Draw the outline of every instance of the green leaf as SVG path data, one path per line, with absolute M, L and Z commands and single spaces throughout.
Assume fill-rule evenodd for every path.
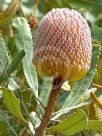
M 0 76 L 1 76 L 4 70 L 7 66 L 9 63 L 9 58 L 7 48 L 6 48 L 4 39 L 0 37 Z
M 87 10 L 93 13 L 94 14 L 99 14 L 100 13 L 101 15 L 102 11 L 102 1 L 100 0 L 93 0 L 95 1 L 91 0 L 90 1 L 84 0 L 77 0 L 79 1 L 73 0 L 69 0 L 67 1 L 70 5 L 72 9 L 73 7 L 75 10 L 75 8 L 79 10 L 79 9 L 83 9 L 84 11 Z M 66 1 L 67 0 L 65 0 L 65 1 Z M 96 9 L 97 9 L 97 10 L 96 11 Z
M 12 90 L 14 92 L 18 90 L 19 88 L 18 84 L 10 77 L 8 81 L 8 89 Z
M 5 134 L 7 134 L 10 129 L 13 133 L 15 135 L 13 136 L 17 136 L 17 135 L 15 131 L 9 123 L 7 119 L 0 113 L 0 136 L 5 136 Z
M 25 55 L 25 54 L 24 50 L 21 50 L 16 56 L 9 66 L 7 68 L 5 72 L 8 77 L 10 76 L 12 72 L 16 69 L 18 65 L 21 61 L 22 59 Z
M 70 111 L 70 110 L 79 108 L 84 107 L 87 105 L 89 105 L 92 101 L 92 100 L 89 96 L 89 98 L 84 100 L 84 101 L 79 103 L 74 106 L 69 107 L 63 110 L 55 112 L 54 115 L 56 114 L 57 114 L 60 115 L 57 113 L 63 112 L 64 113 Z M 102 93 L 100 91 L 96 91 L 96 93 L 95 93 L 97 97 L 101 96 Z M 54 119 L 53 117 L 52 120 L 54 120 L 56 117 L 58 115 L 56 115 Z
M 91 31 L 92 33 L 92 38 L 97 41 L 101 43 L 102 43 L 102 27 L 99 27 L 95 25 L 94 24 Z
M 4 117 L 1 115 L 0 116 L 0 136 L 4 136 L 3 135 L 7 134 L 8 130 L 9 130 L 7 122 L 6 122 Z
M 35 67 L 32 63 L 33 53 L 33 45 L 31 33 L 29 26 L 26 20 L 27 19 L 22 18 L 18 17 L 20 18 L 16 18 L 13 22 L 14 36 L 14 41 L 15 39 L 16 46 L 19 52 L 20 51 L 21 51 L 23 48 L 26 54 L 22 61 L 24 73 L 27 81 L 29 85 L 32 90 L 32 94 L 37 96 L 35 97 L 38 97 L 38 83 L 36 71 Z
M 71 135 L 80 131 L 86 128 L 87 124 L 87 118 L 85 112 L 81 110 L 77 110 L 76 112 L 72 114 L 69 118 L 63 121 L 57 125 L 53 127 L 48 128 L 47 130 L 53 131 L 61 133 L 65 135 Z
M 102 120 L 89 120 L 88 122 L 87 129 L 90 129 L 93 130 L 91 129 L 96 130 L 102 130 Z
M 5 104 L 8 108 L 12 114 L 24 123 L 26 123 L 26 122 L 21 113 L 20 107 L 20 103 L 19 99 L 17 99 L 13 92 L 10 90 L 6 88 L 0 88 L 0 89 L 3 93 L 3 100 Z
M 50 94 L 52 87 L 52 78 L 50 78 L 44 77 L 42 83 L 40 87 L 40 92 L 39 99 L 43 104 L 45 107 L 47 106 Z
M 47 106 L 50 94 L 50 93 L 52 89 L 52 78 L 50 78 L 44 77 L 42 83 L 39 88 L 40 88 L 40 92 L 39 99 L 40 101 L 43 105 L 45 108 Z M 43 109 L 42 107 L 39 102 L 37 106 L 37 111 L 42 115 L 44 111 L 44 107 Z M 34 120 L 34 121 L 37 127 L 39 124 L 40 120 L 37 115 L 35 115 Z
M 100 51 L 100 46 L 93 46 L 93 51 L 91 64 L 90 69 L 87 74 L 85 78 L 79 81 L 78 81 L 74 84 L 72 89 L 69 95 L 65 101 L 65 102 L 62 107 L 58 114 L 54 117 L 54 119 L 57 118 L 63 114 L 68 112 L 70 110 L 68 109 L 74 106 L 79 102 L 80 98 L 84 96 L 86 90 L 86 88 L 87 90 L 90 85 L 95 74 L 96 70 L 96 66 L 99 59 Z

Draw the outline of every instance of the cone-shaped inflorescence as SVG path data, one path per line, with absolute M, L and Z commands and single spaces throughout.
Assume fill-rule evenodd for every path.
M 90 67 L 91 57 L 92 53 L 91 36 L 89 27 L 86 20 L 81 15 L 81 14 L 74 10 L 70 10 L 65 8 L 61 9 L 54 9 L 52 10 L 44 16 L 39 25 L 37 31 L 35 39 L 35 43 L 34 56 L 33 61 L 36 66 L 37 70 L 40 75 L 47 76 L 59 77 L 62 79 L 72 81 L 78 80 L 84 77 L 89 69 Z

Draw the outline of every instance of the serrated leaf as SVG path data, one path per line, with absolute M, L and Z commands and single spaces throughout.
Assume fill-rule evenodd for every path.
M 0 13 L 0 26 L 1 26 L 9 20 L 16 11 L 20 2 L 20 0 L 13 0 L 9 6 L 6 10 L 7 11 L 5 11 L 2 13 Z
M 52 131 L 58 132 L 63 134 L 66 135 L 71 135 L 80 131 L 86 128 L 87 124 L 87 118 L 85 112 L 81 110 L 77 110 L 76 112 L 72 114 L 69 118 L 63 121 L 56 126 L 48 128 L 47 130 Z
M 32 63 L 33 53 L 33 45 L 31 33 L 29 26 L 26 20 L 27 19 L 22 18 L 18 17 L 20 18 L 16 18 L 13 22 L 14 36 L 14 41 L 15 39 L 16 46 L 19 52 L 20 51 L 21 51 L 23 48 L 26 54 L 22 61 L 24 73 L 27 81 L 29 85 L 32 90 L 32 94 L 37 96 L 35 97 L 38 97 L 38 83 L 36 71 L 35 67 Z
M 19 99 L 17 99 L 13 92 L 10 90 L 6 88 L 0 88 L 0 89 L 3 93 L 3 100 L 5 104 L 8 108 L 11 113 L 20 120 L 24 123 L 26 123 L 26 122 L 21 113 L 20 107 L 20 103 Z
M 4 39 L 0 37 L 0 76 L 1 76 L 4 70 L 7 66 L 9 63 L 9 58 L 7 48 L 6 48 Z
M 95 74 L 97 62 L 98 62 L 100 53 L 100 46 L 93 46 L 93 51 L 91 64 L 90 69 L 87 74 L 85 78 L 81 80 L 76 82 L 73 87 L 70 94 L 67 98 L 61 109 L 57 115 L 54 115 L 56 116 L 52 119 L 55 119 L 62 115 L 63 114 L 68 112 L 70 107 L 72 107 L 76 105 L 79 101 L 82 96 L 83 98 L 84 93 L 85 95 L 86 88 L 87 90 L 90 85 Z
M 71 110 L 74 109 L 80 108 L 90 104 L 92 101 L 92 99 L 90 97 L 84 101 L 79 103 L 74 106 L 69 107 L 63 110 L 55 112 L 54 114 L 59 114 L 57 113 L 63 112 L 64 115 L 65 111 L 66 111 L 66 112 Z M 99 91 L 98 91 L 95 93 L 97 97 L 101 96 L 102 93 Z M 57 117 L 50 119 L 53 120 Z
M 102 130 L 102 120 L 89 120 L 88 122 L 87 129 L 96 130 Z

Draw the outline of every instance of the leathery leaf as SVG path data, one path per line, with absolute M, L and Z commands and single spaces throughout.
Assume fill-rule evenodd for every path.
M 80 131 L 86 128 L 87 126 L 87 122 L 88 122 L 85 112 L 82 110 L 78 110 L 74 113 L 68 118 L 57 125 L 53 127 L 48 128 L 47 130 L 53 131 L 61 133 L 65 135 L 71 135 Z

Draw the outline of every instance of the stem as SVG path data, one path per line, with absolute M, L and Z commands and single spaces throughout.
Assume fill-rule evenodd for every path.
M 93 87 L 97 88 L 98 90 L 102 91 L 102 86 L 94 83 L 92 83 Z
M 24 128 L 23 129 L 19 135 L 20 136 L 27 136 L 28 132 L 27 133 L 27 128 L 26 127 Z
M 40 126 L 36 129 L 34 136 L 43 136 L 44 129 L 46 128 L 49 121 L 51 117 L 53 110 L 56 100 L 57 96 L 59 93 L 59 91 L 64 81 L 60 78 L 55 78 L 53 81 L 53 85 L 49 100 L 47 107 L 45 108 L 45 112 L 42 118 Z
M 99 100 L 95 94 L 96 93 L 92 93 L 91 91 L 90 95 L 94 103 L 101 109 L 102 109 L 102 104 L 100 100 Z

